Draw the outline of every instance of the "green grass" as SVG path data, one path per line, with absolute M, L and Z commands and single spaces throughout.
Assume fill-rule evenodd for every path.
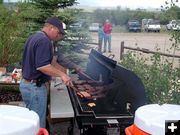
M 117 33 L 116 32 L 118 33 L 121 32 L 127 32 L 127 30 L 125 26 L 121 26 L 117 25 L 119 26 L 114 26 L 113 28 L 113 32 Z

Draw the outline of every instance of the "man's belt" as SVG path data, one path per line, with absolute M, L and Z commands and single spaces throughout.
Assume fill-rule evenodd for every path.
M 24 81 L 28 83 L 36 83 L 38 81 L 36 80 L 31 80 L 25 79 L 23 78 Z
M 41 87 L 41 85 L 46 83 L 47 82 L 49 81 L 44 79 L 31 80 L 25 79 L 23 78 L 26 83 L 36 83 L 37 88 L 38 87 Z

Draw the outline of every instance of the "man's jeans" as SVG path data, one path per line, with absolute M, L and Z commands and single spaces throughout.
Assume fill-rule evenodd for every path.
M 104 52 L 106 52 L 107 44 L 108 41 L 108 50 L 110 53 L 111 49 L 111 34 L 105 34 L 104 37 Z
M 37 88 L 36 83 L 26 82 L 26 81 L 22 79 L 22 81 L 20 83 L 20 89 L 22 96 L 23 100 L 25 103 L 27 108 L 29 108 L 29 109 L 34 111 L 39 115 L 40 121 L 40 127 L 45 128 L 46 126 L 46 117 L 47 101 L 47 91 L 48 91 L 45 85 L 46 84 L 42 84 L 42 86 Z

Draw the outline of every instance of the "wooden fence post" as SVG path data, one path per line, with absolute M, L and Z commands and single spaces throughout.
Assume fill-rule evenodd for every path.
M 124 41 L 122 41 L 120 45 L 120 60 L 122 60 L 124 51 Z

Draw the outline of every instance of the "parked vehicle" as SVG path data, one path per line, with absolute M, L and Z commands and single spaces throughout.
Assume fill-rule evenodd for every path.
M 153 21 L 153 19 L 149 18 L 151 19 L 144 18 L 143 20 L 142 18 L 141 25 L 141 30 L 144 31 L 145 31 L 145 26 L 146 26 L 148 22 Z
M 127 24 L 127 27 L 128 31 L 139 32 L 141 32 L 141 25 L 139 21 L 137 20 L 129 20 Z
M 145 26 L 145 31 L 148 32 L 160 32 L 161 29 L 160 22 L 159 20 L 155 20 L 151 19 L 152 20 L 148 20 L 147 24 Z
M 69 26 L 71 29 L 80 29 L 82 27 L 82 23 L 78 22 L 76 22 L 72 24 Z
M 89 27 L 89 31 L 94 32 L 98 32 L 99 27 L 99 23 L 92 23 Z
M 180 20 L 172 20 L 169 22 L 170 23 L 166 25 L 167 30 L 180 30 Z
M 74 30 L 79 30 L 83 28 L 87 28 L 87 24 L 85 20 L 83 19 L 81 19 L 71 24 L 69 27 Z

